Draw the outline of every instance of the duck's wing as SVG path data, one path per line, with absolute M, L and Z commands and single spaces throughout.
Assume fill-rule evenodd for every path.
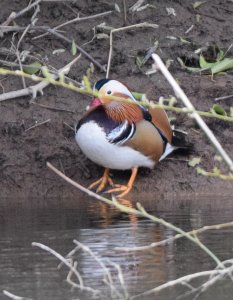
M 151 121 L 161 132 L 165 137 L 170 144 L 172 143 L 173 130 L 172 129 L 166 113 L 163 109 L 159 108 L 149 108 L 149 112 L 151 116 L 152 120 Z
M 136 123 L 135 126 L 135 131 L 132 137 L 125 142 L 124 145 L 133 148 L 133 149 L 138 151 L 144 155 L 151 158 L 152 159 L 157 162 L 160 158 L 164 151 L 164 142 L 161 135 L 155 126 L 149 121 L 145 120 L 141 120 L 141 121 Z
M 136 123 L 136 129 L 134 134 L 126 143 L 126 145 L 131 147 L 134 149 L 139 151 L 145 155 L 151 157 L 153 160 L 158 161 L 164 158 L 169 154 L 175 149 L 172 145 L 173 131 L 171 127 L 166 113 L 163 109 L 159 108 L 151 108 L 148 110 L 142 108 L 144 117 L 144 119 Z

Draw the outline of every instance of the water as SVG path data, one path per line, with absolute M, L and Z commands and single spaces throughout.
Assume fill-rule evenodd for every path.
M 102 295 L 94 297 L 91 293 L 85 293 L 73 288 L 66 282 L 67 270 L 65 266 L 57 270 L 59 260 L 49 253 L 37 247 L 31 245 L 32 241 L 45 244 L 64 256 L 75 247 L 73 240 L 77 240 L 90 248 L 101 260 L 112 273 L 113 282 L 119 293 L 123 293 L 116 269 L 109 261 L 118 264 L 121 268 L 129 296 L 136 295 L 169 281 L 188 274 L 215 268 L 216 264 L 206 253 L 186 239 L 182 238 L 166 246 L 161 246 L 147 251 L 131 252 L 117 251 L 115 247 L 131 247 L 148 245 L 152 242 L 159 241 L 173 236 L 173 231 L 161 225 L 154 224 L 147 220 L 123 214 L 101 203 L 88 199 L 71 209 L 51 208 L 26 209 L 21 207 L 5 208 L 0 208 L 0 243 L 1 247 L 0 258 L 0 290 L 6 290 L 17 295 L 35 299 L 61 300 L 66 299 L 105 299 L 111 299 L 108 286 L 103 282 L 104 271 L 90 255 L 81 251 L 76 252 L 75 258 L 78 262 L 78 269 L 83 278 L 85 285 L 101 291 Z M 233 220 L 233 207 L 229 198 L 228 202 L 222 202 L 215 207 L 209 205 L 201 205 L 202 201 L 197 202 L 187 201 L 185 205 L 178 205 L 174 206 L 166 202 L 154 211 L 152 213 L 187 231 L 207 225 L 229 222 Z M 233 258 L 233 228 L 229 229 L 209 231 L 200 235 L 200 240 L 207 246 L 222 260 Z M 225 279 L 212 287 L 202 294 L 198 299 L 232 299 L 233 285 L 230 280 Z M 188 290 L 185 286 L 177 286 L 155 294 L 138 299 L 174 299 Z M 203 281 L 197 280 L 192 283 L 196 286 Z M 194 295 L 189 295 L 183 299 L 194 299 Z M 9 298 L 0 293 L 0 299 L 9 299 Z

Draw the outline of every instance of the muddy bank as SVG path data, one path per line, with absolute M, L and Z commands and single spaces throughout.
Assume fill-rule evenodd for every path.
M 122 1 L 78 1 L 63 3 L 41 3 L 37 26 L 47 25 L 53 27 L 75 17 L 79 12 L 82 17 L 114 9 L 114 3 L 117 2 L 121 10 L 104 17 L 71 24 L 64 28 L 64 35 L 74 40 L 104 66 L 107 62 L 109 47 L 109 39 L 101 39 L 93 38 L 93 28 L 104 21 L 108 25 L 116 28 L 143 22 L 155 23 L 159 25 L 158 29 L 142 28 L 114 34 L 113 58 L 110 74 L 111 78 L 118 79 L 126 83 L 131 89 L 147 93 L 151 100 L 157 100 L 161 96 L 167 97 L 173 93 L 163 76 L 157 73 L 148 77 L 144 73 L 150 66 L 151 60 L 140 70 L 136 63 L 136 57 L 145 55 L 147 49 L 158 40 L 158 52 L 164 61 L 172 60 L 170 70 L 198 110 L 209 110 L 215 97 L 232 94 L 233 71 L 229 71 L 226 76 L 216 77 L 213 82 L 209 76 L 189 73 L 181 68 L 176 57 L 182 57 L 186 62 L 195 64 L 194 50 L 207 45 L 216 45 L 225 50 L 231 45 L 233 2 L 216 0 L 203 4 L 197 11 L 192 8 L 193 1 L 150 1 L 156 8 L 149 7 L 142 11 L 134 13 L 127 10 L 127 21 L 124 20 Z M 73 132 L 66 124 L 75 126 L 91 99 L 64 89 L 49 87 L 44 90 L 44 95 L 37 98 L 36 103 L 68 111 L 53 110 L 31 103 L 29 97 L 8 100 L 0 103 L 1 118 L 0 123 L 1 140 L 0 157 L 0 186 L 2 203 L 29 203 L 33 207 L 38 205 L 38 201 L 45 206 L 57 201 L 62 204 L 68 203 L 72 206 L 83 194 L 71 187 L 45 167 L 48 160 L 60 169 L 65 171 L 66 175 L 86 186 L 102 175 L 102 169 L 86 159 L 80 151 L 74 140 Z M 215 152 L 194 122 L 185 115 L 168 114 L 175 119 L 176 126 L 187 131 L 194 146 L 193 154 L 186 156 L 174 155 L 161 163 L 152 171 L 141 170 L 129 198 L 138 199 L 140 195 L 146 195 L 147 200 L 168 199 L 175 195 L 188 195 L 187 199 L 200 195 L 225 195 L 230 197 L 233 190 L 231 182 L 198 176 L 194 168 L 189 167 L 187 161 L 193 156 L 202 156 L 202 168 L 210 170 L 219 163 L 214 160 Z M 25 35 L 20 44 L 19 51 L 27 50 L 46 64 L 59 69 L 73 59 L 68 44 L 51 35 L 37 40 L 31 39 L 40 33 L 36 32 Z M 233 129 L 232 124 L 212 119 L 205 120 L 232 157 Z M 2 0 L 0 15 L 0 23 L 4 22 L 12 11 L 19 11 L 27 5 L 27 1 L 13 1 L 11 6 L 6 0 Z M 1 76 L 0 91 L 5 92 L 22 89 L 22 80 L 17 78 Z M 80 82 L 91 62 L 82 56 L 68 76 Z M 1 39 L 0 49 L 5 48 L 10 49 L 12 41 L 16 46 L 22 34 L 7 33 Z M 129 173 L 112 171 L 114 181 L 121 183 L 128 181 Z M 25 26 L 29 24 L 33 11 L 29 12 L 16 20 L 17 25 Z M 92 78 L 93 83 L 106 75 L 96 68 Z M 0 53 L 0 59 L 17 62 L 16 57 Z M 169 15 L 166 8 L 173 7 L 177 16 Z M 221 103 L 229 111 L 232 99 Z M 30 127 L 50 119 L 46 124 L 30 129 Z M 135 1 L 127 1 L 127 8 L 131 7 Z M 56 49 L 64 49 L 64 52 L 53 54 Z M 228 56 L 233 58 L 233 50 L 229 49 Z M 187 39 L 190 43 L 183 43 L 179 37 Z M 191 25 L 195 25 L 189 33 L 185 34 Z M 197 14 L 201 16 L 197 23 Z M 27 63 L 33 62 L 28 58 Z M 177 39 L 167 38 L 171 36 Z

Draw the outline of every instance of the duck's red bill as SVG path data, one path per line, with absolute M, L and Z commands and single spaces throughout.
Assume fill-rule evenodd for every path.
M 101 105 L 101 102 L 99 98 L 95 98 L 91 101 L 90 106 L 90 108 L 95 107 Z

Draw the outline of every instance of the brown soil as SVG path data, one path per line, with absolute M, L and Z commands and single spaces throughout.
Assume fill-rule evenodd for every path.
M 109 47 L 109 39 L 93 39 L 93 27 L 103 22 L 115 28 L 142 22 L 155 23 L 159 25 L 159 29 L 145 28 L 132 29 L 115 34 L 113 54 L 110 77 L 124 82 L 134 90 L 146 92 L 150 98 L 156 100 L 161 96 L 167 97 L 174 93 L 162 75 L 157 73 L 149 77 L 142 72 L 150 68 L 151 60 L 140 70 L 135 62 L 137 56 L 143 57 L 150 46 L 156 41 L 160 42 L 158 52 L 164 61 L 173 59 L 170 70 L 196 107 L 201 110 L 209 110 L 215 97 L 232 94 L 233 71 L 229 71 L 226 75 L 216 77 L 213 82 L 209 76 L 190 73 L 182 69 L 177 60 L 177 56 L 185 59 L 188 64 L 197 65 L 197 59 L 193 51 L 204 46 L 210 46 L 207 54 L 212 55 L 217 46 L 226 51 L 232 42 L 232 24 L 233 2 L 226 0 L 216 0 L 208 1 L 196 10 L 192 8 L 193 0 L 181 1 L 182 0 L 144 1 L 157 6 L 134 13 L 127 11 L 127 22 L 124 21 L 123 1 L 95 1 L 78 0 L 80 1 L 47 2 L 41 4 L 36 26 L 46 25 L 53 27 L 75 17 L 78 13 L 82 17 L 114 9 L 114 2 L 118 3 L 122 13 L 115 12 L 105 17 L 72 24 L 63 28 L 65 36 L 74 40 L 99 62 L 103 65 L 107 63 Z M 70 201 L 76 201 L 82 194 L 61 180 L 46 167 L 46 160 L 51 162 L 73 179 L 86 186 L 101 175 L 102 169 L 86 159 L 81 153 L 74 139 L 73 132 L 64 123 L 74 126 L 80 118 L 91 99 L 67 90 L 51 86 L 44 90 L 44 96 L 37 96 L 37 103 L 74 112 L 57 111 L 30 104 L 30 96 L 0 102 L 1 116 L 0 127 L 1 137 L 0 160 L 0 187 L 2 202 L 11 203 L 30 203 L 30 207 L 49 205 L 53 199 L 69 206 Z M 188 166 L 187 161 L 193 156 L 202 156 L 202 168 L 210 171 L 215 165 L 220 166 L 214 159 L 215 151 L 195 123 L 185 115 L 168 114 L 176 117 L 176 126 L 188 131 L 190 140 L 194 143 L 194 152 L 188 156 L 174 155 L 161 163 L 152 171 L 141 170 L 131 195 L 135 199 L 152 199 L 162 196 L 166 198 L 182 195 L 200 195 L 207 194 L 212 196 L 232 195 L 232 182 L 198 176 L 195 169 Z M 20 51 L 26 50 L 42 59 L 49 65 L 59 69 L 73 59 L 68 43 L 51 36 L 36 40 L 31 39 L 41 32 L 27 33 L 20 44 Z M 232 145 L 233 138 L 232 123 L 210 119 L 205 120 L 230 155 L 233 156 Z M 1 0 L 0 23 L 4 22 L 12 11 L 21 11 L 29 1 L 17 0 L 11 1 Z M 0 87 L 4 92 L 22 89 L 22 82 L 20 78 L 1 76 Z M 91 62 L 82 56 L 82 57 L 68 75 L 80 82 Z M 10 48 L 12 41 L 16 46 L 21 34 L 8 33 L 0 41 L 0 48 Z M 33 10 L 15 20 L 18 25 L 25 26 L 29 25 Z M 114 181 L 127 182 L 128 172 L 113 172 Z M 92 78 L 93 82 L 106 76 L 96 68 Z M 48 123 L 26 131 L 28 127 L 51 118 Z M 232 98 L 221 103 L 228 111 L 231 104 Z M 175 8 L 176 16 L 170 15 L 165 10 L 169 7 Z M 16 58 L 1 54 L 0 59 L 12 61 Z M 54 50 L 63 48 L 67 51 L 59 54 L 53 54 Z M 136 0 L 125 1 L 129 9 Z M 229 49 L 228 56 L 233 58 L 233 49 Z M 191 43 L 182 43 L 180 37 L 184 38 Z M 186 35 L 185 31 L 193 25 L 193 29 Z M 169 35 L 178 39 L 167 39 Z M 201 16 L 197 23 L 197 14 Z M 33 62 L 28 59 L 26 63 Z M 27 80 L 27 85 L 32 84 Z M 225 171 L 224 166 L 220 167 Z

